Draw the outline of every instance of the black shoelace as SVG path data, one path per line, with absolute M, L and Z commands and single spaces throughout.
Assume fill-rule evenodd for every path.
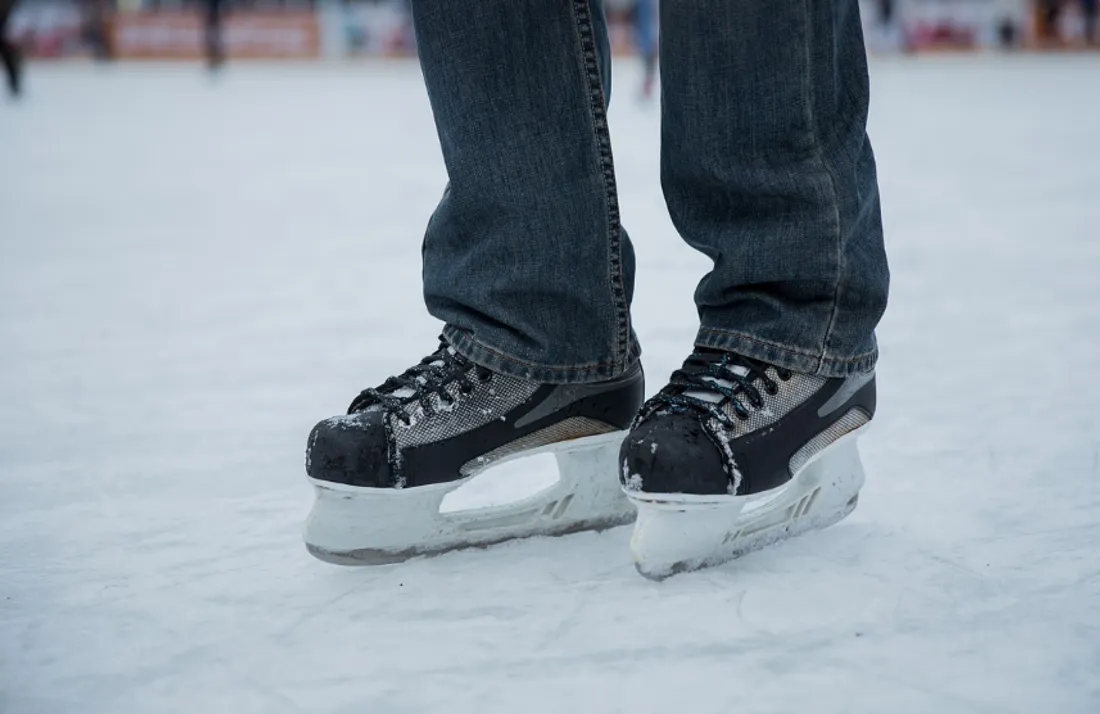
M 731 353 L 702 349 L 697 349 L 685 362 L 681 368 L 672 374 L 669 384 L 650 400 L 646 414 L 665 408 L 675 411 L 699 413 L 713 418 L 727 427 L 732 426 L 733 420 L 723 408 L 728 404 L 738 419 L 748 420 L 752 410 L 762 409 L 765 404 L 761 390 L 770 395 L 778 394 L 779 386 L 767 373 L 769 366 L 765 363 Z M 793 375 L 789 370 L 774 368 L 779 380 L 786 381 Z M 718 394 L 719 400 L 701 399 L 691 393 Z
M 406 407 L 414 402 L 418 402 L 427 414 L 433 411 L 432 394 L 437 395 L 442 406 L 453 404 L 455 400 L 446 388 L 452 384 L 457 384 L 461 395 L 469 395 L 475 388 L 474 381 L 470 379 L 469 372 L 474 369 L 477 380 L 485 383 L 492 375 L 490 370 L 477 366 L 465 358 L 449 349 L 448 344 L 441 339 L 440 348 L 400 375 L 388 378 L 380 387 L 363 390 L 352 402 L 348 410 L 349 414 L 361 411 L 371 406 L 379 405 L 388 413 L 395 414 L 400 421 L 407 425 L 412 422 Z M 404 389 L 407 393 L 398 395 Z

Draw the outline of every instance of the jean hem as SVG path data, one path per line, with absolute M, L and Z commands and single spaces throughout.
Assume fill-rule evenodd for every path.
M 625 360 L 610 360 L 592 363 L 560 365 L 549 365 L 521 359 L 496 346 L 489 345 L 475 338 L 465 331 L 448 324 L 443 331 L 443 336 L 457 352 L 474 363 L 498 373 L 546 384 L 587 383 L 606 381 L 617 378 L 627 372 L 640 358 L 641 353 L 640 346 L 632 340 Z
M 695 345 L 732 352 L 799 373 L 830 377 L 843 377 L 874 371 L 878 358 L 877 347 L 868 352 L 850 357 L 839 357 L 806 350 L 799 347 L 760 339 L 744 333 L 717 328 L 701 327 L 697 335 Z

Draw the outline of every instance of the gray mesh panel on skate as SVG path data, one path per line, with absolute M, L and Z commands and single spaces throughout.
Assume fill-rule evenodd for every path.
M 460 472 L 463 477 L 469 476 L 489 466 L 494 462 L 520 452 L 554 443 L 590 436 L 609 433 L 616 431 L 615 427 L 584 417 L 572 417 L 501 446 L 463 465 Z
M 466 374 L 474 386 L 474 392 L 468 396 L 460 396 L 460 385 L 453 383 L 447 386 L 447 393 L 457 400 L 452 406 L 444 405 L 436 394 L 431 397 L 433 413 L 425 415 L 419 404 L 414 402 L 407 407 L 411 420 L 410 426 L 395 420 L 393 432 L 397 446 L 403 448 L 444 440 L 483 426 L 495 419 L 499 419 L 532 396 L 539 387 L 538 383 L 502 375 L 494 374 L 488 382 L 481 383 L 477 380 L 476 371 L 472 369 Z
M 792 475 L 797 473 L 812 457 L 844 435 L 868 423 L 869 419 L 863 409 L 851 408 L 843 417 L 809 441 L 790 459 L 789 467 Z
M 753 409 L 749 403 L 746 395 L 739 395 L 739 399 L 749 410 L 750 416 L 746 421 L 738 418 L 731 404 L 727 403 L 723 408 L 735 423 L 731 433 L 734 438 L 769 425 L 782 417 L 816 393 L 827 382 L 825 378 L 812 375 L 794 374 L 785 382 L 780 380 L 774 368 L 768 368 L 767 374 L 780 388 L 775 396 L 767 394 L 760 382 L 755 383 L 764 403 L 764 408 L 757 410 Z

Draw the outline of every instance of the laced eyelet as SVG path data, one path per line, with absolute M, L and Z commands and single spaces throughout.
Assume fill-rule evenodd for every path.
M 780 380 L 785 382 L 788 381 L 792 378 L 793 374 L 791 371 L 784 369 L 777 370 L 777 375 Z
M 771 381 L 769 381 L 764 384 L 765 390 L 768 395 L 773 396 L 777 395 L 779 391 L 778 385 Z

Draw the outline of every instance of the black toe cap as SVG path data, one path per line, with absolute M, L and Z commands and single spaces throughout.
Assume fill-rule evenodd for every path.
M 353 486 L 385 488 L 395 486 L 388 456 L 387 437 L 382 412 L 373 410 L 342 416 L 332 417 L 317 424 L 310 433 L 307 446 L 306 459 L 307 474 L 314 479 Z
M 720 451 L 697 417 L 693 415 L 662 414 L 650 417 L 635 428 L 624 441 L 620 453 L 620 479 L 626 489 L 649 493 L 680 493 L 710 495 L 729 493 L 730 478 Z

